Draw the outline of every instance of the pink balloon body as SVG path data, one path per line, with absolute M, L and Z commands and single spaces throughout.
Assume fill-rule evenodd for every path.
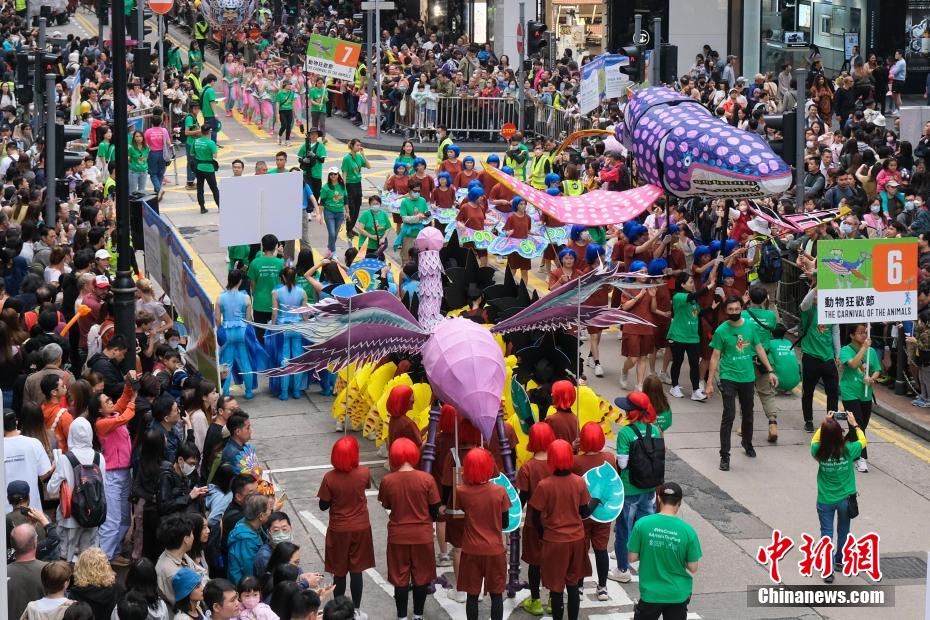
M 442 233 L 436 227 L 428 226 L 421 230 L 417 236 L 416 243 L 418 250 L 423 251 L 428 251 L 430 250 L 437 251 L 442 249 L 444 245 L 444 238 Z
M 480 431 L 486 440 L 490 439 L 498 414 L 504 387 L 506 372 L 503 355 L 499 346 L 490 332 L 485 327 L 466 319 L 457 317 L 442 321 L 436 327 L 432 336 L 422 350 L 423 363 L 434 394 L 442 401 L 450 403 Z

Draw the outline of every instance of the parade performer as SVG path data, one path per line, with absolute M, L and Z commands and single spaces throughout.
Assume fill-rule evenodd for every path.
M 257 377 L 253 372 L 261 370 L 266 356 L 258 344 L 253 327 L 245 323 L 245 319 L 251 319 L 251 297 L 239 289 L 244 275 L 241 270 L 236 269 L 228 272 L 227 289 L 218 296 L 216 303 L 216 319 L 219 326 L 218 341 L 223 339 L 219 354 L 220 363 L 229 369 L 222 386 L 223 395 L 229 396 L 231 384 L 245 383 L 245 399 L 251 399 L 257 383 Z
M 486 211 L 479 203 L 484 196 L 484 191 L 479 187 L 473 187 L 468 190 L 466 201 L 460 206 L 456 220 L 460 234 L 465 227 L 478 231 L 484 231 Z M 487 250 L 476 248 L 473 242 L 463 243 L 463 247 L 473 251 L 478 258 L 481 267 L 487 267 Z
M 232 116 L 232 111 L 235 101 L 234 91 L 235 77 L 238 67 L 233 54 L 228 52 L 221 68 L 222 72 L 223 94 L 225 98 L 224 106 L 226 117 Z
M 457 498 L 459 506 L 464 513 L 464 530 L 457 588 L 467 593 L 466 608 L 466 619 L 478 620 L 478 596 L 486 591 L 491 597 L 491 620 L 503 620 L 503 595 L 507 579 L 507 567 L 504 547 L 502 543 L 502 531 L 509 523 L 509 510 L 511 503 L 505 487 L 489 482 L 495 466 L 491 452 L 482 448 L 475 448 L 468 453 L 463 462 L 463 484 L 457 486 Z
M 425 197 L 430 197 L 436 185 L 435 180 L 426 172 L 427 164 L 426 160 L 421 157 L 416 157 L 413 162 L 413 169 L 411 173 L 411 182 L 415 181 L 419 181 L 421 190 L 421 195 Z
M 552 385 L 552 402 L 555 412 L 545 416 L 544 421 L 552 427 L 555 438 L 564 440 L 573 445 L 578 437 L 578 417 L 571 411 L 576 399 L 576 386 L 567 380 L 561 380 Z M 541 412 L 540 417 L 544 417 Z
M 432 475 L 416 470 L 420 456 L 418 448 L 409 440 L 401 438 L 391 446 L 389 457 L 392 472 L 385 476 L 380 485 L 378 499 L 389 514 L 386 556 L 388 571 L 388 580 L 394 587 L 394 595 L 398 620 L 407 618 L 408 599 L 412 586 L 413 596 L 413 620 L 422 620 L 429 586 L 436 577 L 435 557 L 433 552 L 432 523 L 439 514 L 440 500 L 439 493 Z
M 540 481 L 549 476 L 551 472 L 549 468 L 547 451 L 555 436 L 550 425 L 543 423 L 537 423 L 529 428 L 527 450 L 533 453 L 533 457 L 525 462 L 519 470 L 516 485 L 522 504 L 527 507 Z M 541 572 L 540 568 L 542 561 L 541 543 L 537 529 L 527 521 L 522 528 L 521 560 L 528 564 L 528 577 L 530 592 L 530 597 L 523 602 L 523 609 L 535 617 L 543 615 L 543 608 L 540 594 Z
M 528 522 L 530 527 L 535 527 L 542 541 L 542 557 L 546 559 L 541 565 L 542 584 L 550 591 L 550 596 L 553 620 L 562 620 L 565 607 L 564 593 L 567 588 L 568 620 L 577 620 L 580 608 L 580 588 L 584 578 L 592 573 L 588 558 L 583 519 L 588 517 L 601 501 L 596 498 L 591 498 L 584 480 L 572 472 L 573 458 L 571 443 L 557 439 L 547 449 L 547 461 L 552 474 L 540 481 L 528 505 Z
M 386 407 L 390 416 L 388 432 L 388 444 L 389 448 L 397 439 L 405 438 L 411 441 L 419 448 L 423 444 L 420 430 L 416 423 L 406 414 L 412 409 L 414 402 L 414 396 L 413 389 L 408 385 L 397 385 L 391 390 L 386 403 Z
M 375 566 L 373 541 L 365 491 L 371 487 L 371 474 L 367 467 L 359 465 L 359 447 L 356 439 L 350 435 L 337 440 L 333 446 L 331 456 L 332 471 L 326 473 L 317 494 L 320 510 L 329 512 L 330 516 L 325 538 L 325 570 L 334 576 L 334 597 L 344 596 L 348 574 L 352 603 L 358 613 L 361 603 L 363 588 L 362 572 Z
M 616 468 L 616 458 L 611 452 L 603 451 L 606 440 L 603 429 L 597 422 L 587 422 L 580 431 L 580 450 L 574 461 L 573 472 L 581 477 L 588 471 L 607 463 L 612 467 Z M 599 522 L 592 519 L 584 519 L 585 539 L 593 550 L 597 575 L 597 588 L 596 592 L 598 600 L 603 601 L 609 600 L 607 589 L 607 582 L 609 570 L 609 559 L 608 548 L 612 524 Z
M 438 209 L 450 209 L 454 207 L 455 203 L 456 193 L 455 189 L 452 185 L 452 179 L 450 174 L 446 172 L 440 172 L 436 178 L 437 185 L 430 194 L 430 203 L 434 205 Z
M 455 442 L 455 429 L 458 415 L 454 407 L 448 404 L 442 404 L 440 411 L 440 416 L 435 443 L 435 463 L 444 463 Z M 448 551 L 448 545 L 446 539 L 446 528 L 445 517 L 441 516 L 436 523 L 436 535 L 439 554 L 437 560 L 437 567 L 447 567 L 452 565 L 452 559 Z M 431 472 L 438 488 L 441 486 L 442 469 L 438 467 L 433 467 Z
M 512 202 L 512 213 L 505 223 L 503 230 L 508 237 L 515 239 L 526 239 L 529 235 L 532 224 L 532 220 L 526 212 L 527 202 L 521 197 L 515 197 Z M 522 282 L 528 282 L 528 273 L 532 262 L 518 253 L 514 252 L 507 256 L 507 266 L 514 272 L 519 271 Z
M 279 326 L 306 320 L 307 316 L 292 311 L 307 304 L 307 293 L 300 287 L 296 285 L 296 270 L 292 267 L 287 267 L 280 272 L 281 284 L 271 292 L 272 302 L 271 323 Z M 272 349 L 274 359 L 279 365 L 301 354 L 305 343 L 300 333 L 288 331 L 271 338 L 266 337 L 266 345 Z M 269 390 L 281 400 L 287 400 L 291 394 L 296 398 L 300 398 L 302 391 L 307 388 L 308 373 L 300 373 L 296 375 L 272 379 L 269 383 Z
M 469 188 L 472 181 L 477 180 L 479 175 L 475 169 L 475 159 L 470 155 L 463 158 L 462 163 L 462 170 L 456 175 L 454 184 L 458 188 Z
M 453 180 L 454 181 L 463 168 L 462 161 L 458 159 L 460 154 L 460 149 L 456 144 L 451 144 L 446 147 L 445 152 L 446 158 L 442 163 L 439 168 L 440 171 L 449 173 Z

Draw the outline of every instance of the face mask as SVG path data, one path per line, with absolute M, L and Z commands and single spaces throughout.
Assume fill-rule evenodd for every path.
M 168 341 L 168 345 L 172 348 L 177 348 L 179 345 L 179 340 L 177 339 L 171 339 Z
M 182 475 L 186 477 L 193 473 L 197 466 L 184 462 L 183 462 L 180 467 Z
M 808 148 L 812 148 L 814 145 L 813 141 L 806 141 L 806 147 Z
M 875 214 L 879 213 L 881 209 L 880 205 L 873 205 L 869 208 L 873 214 Z
M 913 201 L 908 201 L 906 202 L 905 203 L 905 210 L 909 211 L 913 210 L 915 206 Z
M 379 203 L 374 203 L 370 205 L 370 210 L 376 213 L 380 211 L 381 209 L 381 204 Z
M 420 192 L 419 192 L 413 191 L 415 192 L 411 192 L 411 197 L 415 200 L 419 199 L 420 197 Z
M 278 531 L 272 533 L 270 537 L 273 544 L 277 545 L 278 544 L 284 542 L 290 542 L 292 539 L 292 533 L 284 531 Z
M 848 234 L 852 233 L 852 226 L 849 224 L 844 222 L 840 224 L 840 231 L 844 234 Z
M 741 313 L 728 313 L 727 316 L 729 321 L 733 322 L 737 322 L 739 321 L 741 317 Z
M 240 597 L 240 602 L 245 609 L 250 610 L 256 607 L 260 600 L 259 595 L 245 595 Z

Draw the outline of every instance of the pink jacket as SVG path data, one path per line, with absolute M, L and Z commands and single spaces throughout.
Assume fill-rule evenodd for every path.
M 279 618 L 270 607 L 270 606 L 264 603 L 258 603 L 252 610 L 244 609 L 240 612 L 239 620 L 279 620 Z
M 128 422 L 135 416 L 135 393 L 130 386 L 126 385 L 122 394 L 115 406 L 114 413 L 107 417 L 98 419 L 95 424 L 95 428 L 109 471 L 129 468 L 131 463 L 132 443 L 127 427 Z

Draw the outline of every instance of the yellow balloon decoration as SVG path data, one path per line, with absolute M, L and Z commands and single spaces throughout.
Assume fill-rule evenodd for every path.
M 337 396 L 333 404 L 333 416 L 338 419 L 345 417 L 355 431 L 362 428 L 367 413 L 371 406 L 371 401 L 368 390 L 364 387 L 368 381 L 374 368 L 374 364 L 369 363 L 359 366 L 351 365 L 339 372 L 340 382 L 344 387 L 338 391 Z

